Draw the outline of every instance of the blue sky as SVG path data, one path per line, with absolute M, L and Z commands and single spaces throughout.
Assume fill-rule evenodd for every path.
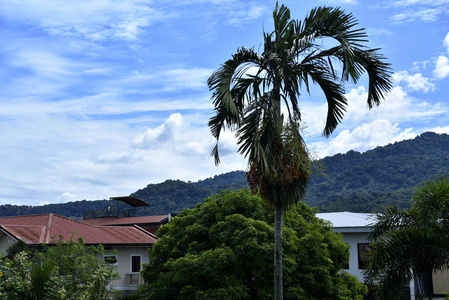
M 86 199 L 93 200 L 129 194 L 149 184 L 171 179 L 195 181 L 226 172 L 246 169 L 245 159 L 236 153 L 235 141 L 230 133 L 224 134 L 222 144 L 222 164 L 217 168 L 209 154 L 215 143 L 206 125 L 213 111 L 206 79 L 240 47 L 261 49 L 262 32 L 272 30 L 272 13 L 276 1 L 205 0 L 145 1 L 79 0 L 75 1 L 27 0 L 0 0 L 0 203 L 35 205 Z M 311 8 L 318 5 L 338 6 L 354 15 L 369 34 L 369 48 L 381 48 L 394 70 L 394 87 L 382 105 L 370 111 L 366 106 L 366 80 L 346 86 L 349 106 L 344 120 L 329 139 L 321 136 L 326 110 L 323 95 L 317 90 L 301 97 L 306 141 L 316 158 L 352 150 L 363 151 L 416 136 L 426 131 L 449 133 L 449 0 L 415 0 L 379 1 L 352 0 L 338 1 L 294 1 L 281 2 L 290 8 L 293 19 L 302 19 Z

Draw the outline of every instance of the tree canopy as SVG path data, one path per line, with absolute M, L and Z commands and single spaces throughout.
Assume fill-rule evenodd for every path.
M 240 190 L 235 192 L 224 192 L 208 198 L 193 209 L 186 209 L 172 219 L 171 223 L 163 226 L 158 233 L 158 242 L 150 250 L 150 263 L 144 267 L 142 275 L 146 282 L 140 292 L 143 299 L 273 299 L 272 281 L 274 268 L 272 262 L 274 230 L 274 213 L 265 206 L 261 198 L 247 190 Z M 330 226 L 322 220 L 315 217 L 313 209 L 302 203 L 286 213 L 283 231 L 284 241 L 284 290 L 286 299 L 361 299 L 366 287 L 342 269 L 349 259 L 349 250 L 339 234 L 333 232 Z
M 394 206 L 390 206 L 377 216 L 377 221 L 371 234 L 373 242 L 370 252 L 366 272 L 368 282 L 377 287 L 377 299 L 399 299 L 404 285 L 412 278 L 418 279 L 416 287 L 420 288 L 420 277 L 434 270 L 449 269 L 449 242 L 447 238 L 449 234 L 449 181 L 445 179 L 440 179 L 428 183 L 418 188 L 413 198 L 413 204 L 410 209 L 400 210 Z M 427 294 L 425 290 L 418 291 L 423 296 Z

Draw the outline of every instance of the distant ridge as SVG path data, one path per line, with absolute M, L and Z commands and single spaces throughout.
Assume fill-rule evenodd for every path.
M 345 154 L 339 154 L 320 160 L 319 164 L 323 169 L 325 176 L 315 176 L 306 196 L 306 202 L 312 206 L 318 206 L 324 212 L 345 210 L 356 212 L 374 212 L 388 204 L 394 203 L 400 206 L 406 207 L 410 205 L 410 199 L 417 186 L 432 179 L 440 177 L 449 177 L 449 135 L 426 132 L 413 139 L 401 141 L 361 153 L 354 151 L 350 151 Z
M 407 208 L 410 204 L 410 199 L 417 186 L 429 180 L 440 177 L 449 178 L 449 135 L 426 132 L 413 139 L 401 141 L 361 153 L 353 151 L 324 158 L 316 162 L 317 170 L 324 175 L 316 174 L 312 178 L 305 200 L 309 205 L 318 207 L 321 212 L 341 211 L 362 212 L 374 212 L 389 204 L 394 203 Z M 154 215 L 178 212 L 185 208 L 192 208 L 203 199 L 225 189 L 238 189 L 247 187 L 246 178 L 244 171 L 234 171 L 196 182 L 185 182 L 178 180 L 170 180 L 157 184 L 150 184 L 129 195 L 147 201 L 151 207 L 144 213 Z M 0 216 L 46 213 L 50 212 L 69 217 L 82 218 L 82 210 L 93 210 L 105 208 L 116 203 L 109 200 L 100 200 L 88 201 L 84 200 L 58 204 L 52 204 L 41 206 L 0 205 Z

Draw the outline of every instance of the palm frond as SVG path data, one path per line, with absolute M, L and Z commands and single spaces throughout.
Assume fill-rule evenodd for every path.
M 373 241 L 388 233 L 399 229 L 408 226 L 408 227 L 413 226 L 417 223 L 413 215 L 406 211 L 401 210 L 394 205 L 388 206 L 385 210 L 381 212 L 376 215 L 376 222 L 372 225 L 370 234 L 369 235 L 369 239 Z
M 233 130 L 239 126 L 243 115 L 243 111 L 245 107 L 245 100 L 249 88 L 254 87 L 257 92 L 257 78 L 250 79 L 245 77 L 249 69 L 254 66 L 259 66 L 261 63 L 261 57 L 252 49 L 248 49 L 242 48 L 237 51 L 230 60 L 226 61 L 208 80 L 209 89 L 213 91 L 212 97 L 215 108 L 216 115 L 209 120 L 209 125 L 212 135 L 217 139 L 217 144 L 213 149 L 211 153 L 214 157 L 216 165 L 220 162 L 219 156 L 218 143 L 221 131 L 227 127 Z
M 377 49 L 372 49 L 368 50 L 361 50 L 355 51 L 355 59 L 356 65 L 363 67 L 366 71 L 368 75 L 369 79 L 368 94 L 367 104 L 370 109 L 375 105 L 379 105 L 384 96 L 392 87 L 392 82 L 391 80 L 392 70 L 389 63 L 384 62 L 384 57 L 377 53 Z
M 327 137 L 332 133 L 341 121 L 346 110 L 347 102 L 344 95 L 345 91 L 341 83 L 337 82 L 328 69 L 323 68 L 316 64 L 312 65 L 302 65 L 301 67 L 312 80 L 314 82 L 318 84 L 323 92 L 326 98 L 328 106 L 328 110 L 323 135 Z

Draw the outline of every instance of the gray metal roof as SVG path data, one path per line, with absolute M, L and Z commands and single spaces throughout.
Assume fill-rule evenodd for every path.
M 341 212 L 333 212 L 331 213 L 316 213 L 316 217 L 329 221 L 333 226 L 335 228 L 357 228 L 370 227 L 376 220 L 376 214 L 370 213 L 363 213 Z

